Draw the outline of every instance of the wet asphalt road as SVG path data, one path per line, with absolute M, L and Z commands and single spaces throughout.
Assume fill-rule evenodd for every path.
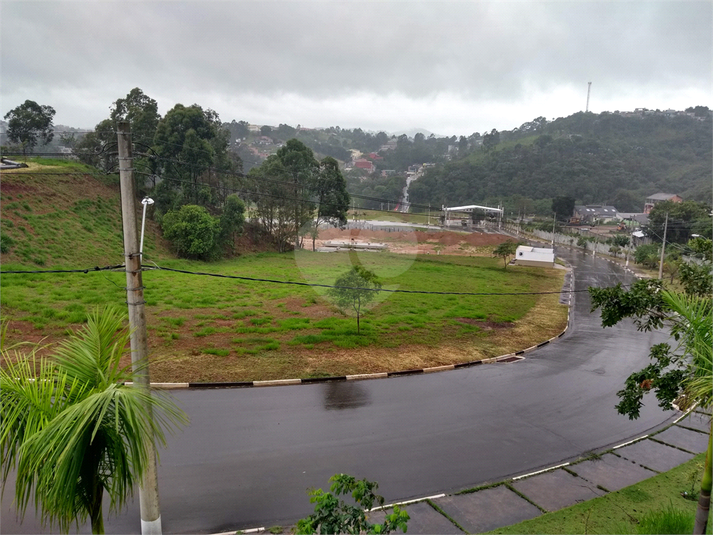
M 479 366 L 440 373 L 357 382 L 342 382 L 267 388 L 177 391 L 175 397 L 191 418 L 191 425 L 173 438 L 161 454 L 160 489 L 164 531 L 181 533 L 214 532 L 289 523 L 312 512 L 306 492 L 309 487 L 327 487 L 330 475 L 341 472 L 378 481 L 387 501 L 401 500 L 463 489 L 549 466 L 640 435 L 674 417 L 659 410 L 651 399 L 636 422 L 615 413 L 616 395 L 629 373 L 646 365 L 649 346 L 665 339 L 661 334 L 639 333 L 630 323 L 602 330 L 598 313 L 591 314 L 588 293 L 576 293 L 573 302 L 572 322 L 565 337 L 528 355 L 524 361 Z M 575 290 L 633 282 L 633 277 L 606 260 L 558 249 L 558 255 L 575 265 Z M 14 489 L 9 486 L 3 499 L 2 533 L 40 531 L 31 511 L 21 527 L 15 523 L 10 505 Z M 106 519 L 107 533 L 140 532 L 138 506 L 134 503 L 121 516 Z

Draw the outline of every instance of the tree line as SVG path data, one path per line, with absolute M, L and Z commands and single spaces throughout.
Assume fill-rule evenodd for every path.
M 318 161 L 312 150 L 298 139 L 288 139 L 276 154 L 244 174 L 241 157 L 230 149 L 231 136 L 247 133 L 246 122 L 222 123 L 217 112 L 194 105 L 177 104 L 161 118 L 157 102 L 136 87 L 123 97 L 111 104 L 109 117 L 96 125 L 95 130 L 79 138 L 68 134 L 64 140 L 82 162 L 108 173 L 117 172 L 116 124 L 119 120 L 131 122 L 136 187 L 138 196 L 150 195 L 156 201 L 151 214 L 159 223 L 178 254 L 190 258 L 213 259 L 235 252 L 235 240 L 243 230 L 246 210 L 250 213 L 257 233 L 268 237 L 281 252 L 290 246 L 301 247 L 306 233 L 311 235 L 314 243 L 320 224 L 344 225 L 350 200 L 338 162 L 330 156 Z M 38 142 L 51 140 L 54 109 L 28 101 L 7 114 L 11 127 L 10 138 L 21 142 L 23 149 L 31 151 Z M 275 130 L 279 136 L 288 137 L 298 132 L 286 124 Z

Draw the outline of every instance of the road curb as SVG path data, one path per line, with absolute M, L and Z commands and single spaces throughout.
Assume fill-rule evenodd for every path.
M 341 376 L 336 376 L 271 380 L 234 382 L 193 382 L 171 383 L 151 383 L 150 386 L 155 389 L 167 390 L 193 388 L 241 388 L 287 386 L 325 382 L 335 382 L 378 379 L 403 376 L 434 373 L 487 364 L 517 362 L 525 359 L 524 354 L 545 346 L 557 340 L 565 335 L 569 327 L 571 320 L 572 292 L 574 288 L 574 271 L 569 263 L 565 264 L 570 275 L 567 287 L 563 286 L 563 291 L 569 292 L 567 322 L 562 332 L 540 343 L 515 352 L 493 357 L 453 364 L 415 369 L 365 374 L 356 374 Z M 133 383 L 124 383 L 130 385 Z

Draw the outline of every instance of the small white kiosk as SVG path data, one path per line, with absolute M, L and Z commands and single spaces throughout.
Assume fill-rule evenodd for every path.
M 515 265 L 546 267 L 553 267 L 555 260 L 554 250 L 551 248 L 539 248 L 521 245 L 517 247 L 514 262 Z

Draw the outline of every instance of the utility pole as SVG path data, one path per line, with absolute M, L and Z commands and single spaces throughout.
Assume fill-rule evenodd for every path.
M 134 387 L 145 390 L 150 395 L 150 381 L 147 363 L 148 347 L 141 265 L 142 261 L 139 246 L 136 217 L 136 200 L 134 188 L 134 173 L 129 122 L 121 121 L 118 125 L 118 149 L 125 263 L 126 267 L 127 299 L 129 322 L 131 332 L 130 339 L 132 366 L 134 373 Z M 156 454 L 152 441 L 148 446 L 148 460 L 139 490 L 142 535 L 160 535 L 162 531 L 159 503 Z M 152 411 L 148 406 L 149 415 Z
M 556 220 L 556 213 L 557 212 L 553 213 L 553 221 L 552 240 L 552 248 L 554 249 L 555 244 L 555 240 Z
M 429 202 L 428 211 L 428 226 L 430 226 L 430 214 L 431 206 Z
M 667 232 L 668 212 L 666 212 L 663 240 L 662 245 L 660 259 L 659 271 L 658 276 L 659 280 L 661 280 L 663 275 L 663 266 L 665 250 Z
M 591 86 L 592 82 L 588 82 L 588 89 L 587 96 L 586 107 L 585 112 L 588 112 L 589 103 Z

